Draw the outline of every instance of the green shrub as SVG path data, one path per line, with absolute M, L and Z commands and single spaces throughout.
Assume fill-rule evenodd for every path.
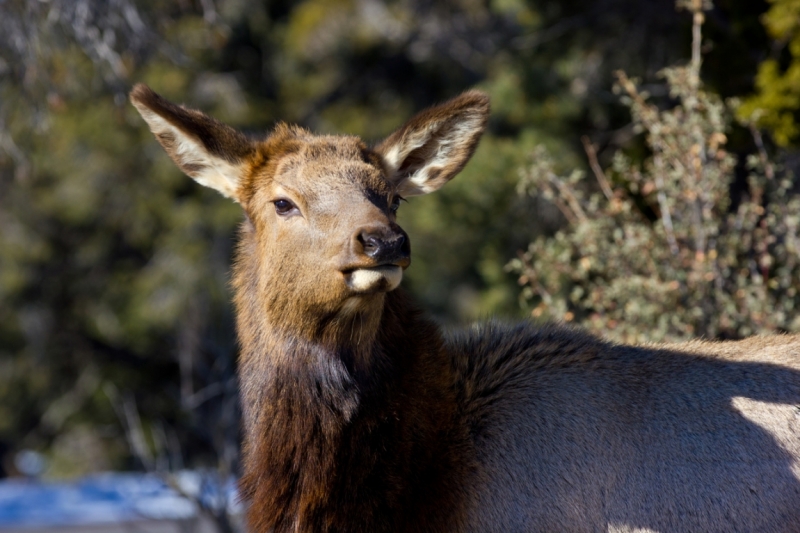
M 621 152 L 615 153 L 609 178 L 598 163 L 592 146 L 584 139 L 600 192 L 588 192 L 584 174 L 579 171 L 560 177 L 545 150 L 539 147 L 533 155 L 533 163 L 521 174 L 520 191 L 545 197 L 559 208 L 569 224 L 553 236 L 539 237 L 507 267 L 519 275 L 523 298 L 531 302 L 534 316 L 576 322 L 610 339 L 629 342 L 676 341 L 694 337 L 734 338 L 765 332 L 800 330 L 798 287 L 800 283 L 800 199 L 790 194 L 791 178 L 770 162 L 758 131 L 751 126 L 757 150 L 743 161 L 747 170 L 747 188 L 738 205 L 732 205 L 730 190 L 735 176 L 736 158 L 724 149 L 735 103 L 725 104 L 718 96 L 704 89 L 700 80 L 700 30 L 705 6 L 691 1 L 683 3 L 694 15 L 693 58 L 688 65 L 662 70 L 674 107 L 662 111 L 623 73 L 619 71 L 617 88 L 632 114 L 637 128 L 643 132 L 651 155 L 639 166 Z

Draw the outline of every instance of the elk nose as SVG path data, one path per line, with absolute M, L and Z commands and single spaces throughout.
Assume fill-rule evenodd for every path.
M 367 256 L 379 264 L 397 264 L 403 266 L 408 266 L 410 255 L 410 247 L 408 238 L 404 231 L 398 229 L 399 231 L 393 229 L 389 231 L 377 231 L 363 230 L 358 233 L 356 240 L 363 254 Z

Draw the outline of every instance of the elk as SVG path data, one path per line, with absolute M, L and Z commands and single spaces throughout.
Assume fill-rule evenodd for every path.
M 735 342 L 640 346 L 615 345 L 564 325 L 486 323 L 447 335 L 420 311 L 398 285 L 410 261 L 410 241 L 395 219 L 400 199 L 434 192 L 455 176 L 469 160 L 488 121 L 489 98 L 475 89 L 418 114 L 373 148 L 353 136 L 314 135 L 301 127 L 279 124 L 264 139 L 254 140 L 198 111 L 168 102 L 145 85 L 137 85 L 129 97 L 165 150 L 185 174 L 241 204 L 244 214 L 232 276 L 240 348 L 239 371 L 244 420 L 242 495 L 248 505 L 247 522 L 253 532 L 640 531 L 676 532 L 699 531 L 800 532 L 800 336 L 756 337 Z

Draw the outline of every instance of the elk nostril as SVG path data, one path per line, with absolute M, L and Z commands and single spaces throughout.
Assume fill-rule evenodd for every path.
M 399 248 L 400 252 L 406 255 L 410 255 L 410 244 L 409 240 L 405 235 L 401 235 L 399 241 Z
M 365 241 L 364 247 L 366 252 L 371 253 L 378 251 L 380 248 L 380 241 L 375 238 L 370 238 Z
M 390 232 L 374 233 L 367 231 L 362 231 L 357 234 L 357 240 L 360 250 L 360 252 L 376 261 L 383 262 L 390 262 L 406 258 L 410 255 L 410 248 L 407 236 L 401 232 Z
M 364 253 L 371 256 L 376 254 L 380 251 L 381 247 L 381 240 L 374 235 L 364 232 L 363 232 L 357 237 L 362 246 Z

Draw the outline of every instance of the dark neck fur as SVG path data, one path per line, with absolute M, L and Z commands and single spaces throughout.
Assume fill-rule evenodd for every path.
M 436 522 L 453 524 L 454 503 L 447 498 L 456 493 L 463 461 L 454 460 L 454 450 L 466 442 L 455 421 L 452 374 L 443 352 L 438 327 L 424 319 L 399 290 L 386 295 L 377 335 L 371 343 L 354 348 L 343 341 L 305 339 L 283 334 L 278 328 L 260 333 L 257 343 L 242 343 L 241 381 L 246 422 L 243 492 L 250 505 L 248 519 L 253 531 L 397 531 L 436 528 Z

